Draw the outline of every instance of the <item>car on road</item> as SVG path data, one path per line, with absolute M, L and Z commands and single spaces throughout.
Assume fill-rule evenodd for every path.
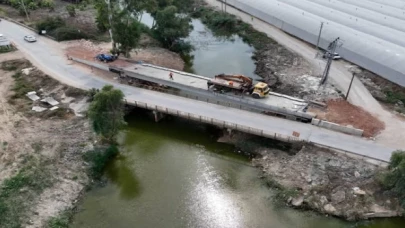
M 117 56 L 108 54 L 99 54 L 94 58 L 96 59 L 103 62 L 111 62 L 117 59 Z
M 28 42 L 36 42 L 37 41 L 35 36 L 31 35 L 26 35 L 25 37 L 24 35 L 24 40 Z
M 323 55 L 323 58 L 327 58 L 331 55 L 332 55 L 332 59 L 334 60 L 338 60 L 342 58 L 339 54 L 335 52 L 333 55 L 329 52 L 325 52 Z

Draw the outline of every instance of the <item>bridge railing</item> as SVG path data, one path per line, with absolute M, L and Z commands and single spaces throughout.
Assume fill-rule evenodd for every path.
M 151 105 L 144 102 L 134 101 L 130 103 L 137 107 L 138 107 L 159 112 L 188 119 L 191 120 L 209 124 L 219 126 L 219 127 L 231 129 L 251 134 L 264 137 L 269 138 L 290 142 L 301 142 L 306 140 L 299 137 L 294 137 L 286 135 L 276 133 L 268 130 L 264 130 L 251 127 L 231 122 L 208 117 L 195 114 L 165 107 L 156 105 Z

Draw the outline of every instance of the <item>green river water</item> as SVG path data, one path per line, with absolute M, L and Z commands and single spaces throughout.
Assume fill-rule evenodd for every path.
M 274 194 L 259 177 L 259 170 L 250 166 L 248 158 L 235 152 L 233 146 L 216 142 L 216 137 L 210 128 L 182 120 L 177 119 L 165 120 L 159 123 L 154 123 L 152 117 L 142 112 L 128 117 L 128 126 L 122 135 L 121 140 L 122 149 L 120 155 L 107 167 L 106 174 L 108 181 L 106 186 L 94 189 L 87 194 L 74 218 L 72 228 L 136 227 L 193 228 L 241 228 L 245 227 L 304 228 L 345 227 L 378 228 L 396 228 L 405 227 L 404 221 L 392 219 L 388 220 L 381 220 L 363 225 L 354 224 L 316 214 L 312 212 L 296 210 L 274 203 Z

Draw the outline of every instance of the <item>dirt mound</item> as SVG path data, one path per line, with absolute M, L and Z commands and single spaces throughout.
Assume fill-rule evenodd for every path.
M 364 130 L 363 137 L 372 137 L 376 135 L 380 132 L 385 129 L 385 124 L 377 118 L 362 108 L 354 105 L 342 99 L 336 99 L 334 100 L 329 100 L 327 103 L 327 109 L 324 111 L 317 109 L 311 108 L 310 111 L 315 113 L 318 115 L 317 118 L 335 123 L 346 126 L 350 125 L 356 128 L 362 129 Z

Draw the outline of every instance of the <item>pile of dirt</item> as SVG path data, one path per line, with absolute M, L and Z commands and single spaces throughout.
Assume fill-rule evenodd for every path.
M 381 216 L 387 217 L 400 215 L 400 208 L 397 202 L 386 195 L 381 187 L 377 182 L 375 176 L 380 168 L 362 160 L 346 156 L 342 154 L 311 146 L 305 146 L 295 156 L 279 150 L 264 148 L 258 150 L 262 156 L 253 160 L 254 165 L 262 168 L 265 178 L 269 180 L 269 184 L 273 186 L 278 183 L 284 191 L 282 195 L 288 203 L 295 207 L 306 208 L 312 209 L 323 213 L 345 218 L 349 220 L 360 219 L 364 219 Z
M 376 135 L 383 130 L 384 130 L 385 126 L 384 122 L 380 121 L 379 119 L 363 109 L 363 108 L 356 106 L 342 99 L 336 99 L 327 101 L 327 110 L 322 110 L 315 108 L 310 108 L 309 111 L 317 114 L 317 118 L 335 123 L 346 126 L 352 126 L 352 127 L 364 130 L 363 137 L 372 137 Z

